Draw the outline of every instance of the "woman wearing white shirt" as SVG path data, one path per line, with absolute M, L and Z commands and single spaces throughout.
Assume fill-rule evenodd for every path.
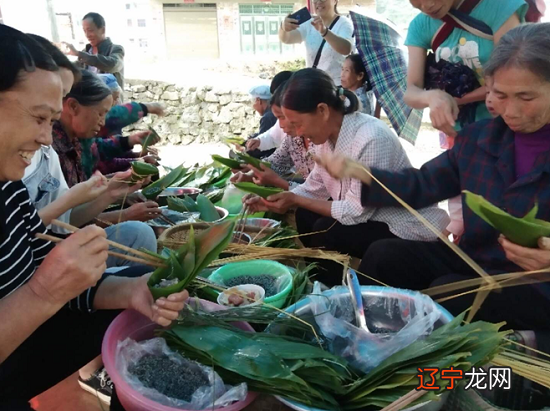
M 285 214 L 289 209 L 297 208 L 296 217 L 298 232 L 302 234 L 326 231 L 301 238 L 303 245 L 341 252 L 360 258 L 374 241 L 387 238 L 415 239 L 421 241 L 433 241 L 437 237 L 404 209 L 395 207 L 382 208 L 362 207 L 360 198 L 361 188 L 359 182 L 350 178 L 339 181 L 333 178 L 321 167 L 315 166 L 303 185 L 289 191 L 271 196 L 266 200 L 256 197 L 250 197 L 244 201 L 255 210 L 267 210 Z M 413 167 L 396 135 L 380 120 L 357 111 L 359 103 L 354 93 L 336 86 L 324 72 L 312 69 L 303 69 L 293 75 L 287 84 L 282 101 L 283 113 L 298 134 L 307 138 L 316 145 L 317 156 L 327 153 L 342 153 L 370 167 L 377 166 L 386 170 L 397 171 Z M 445 212 L 435 205 L 418 210 L 422 215 L 442 231 L 450 220 Z M 326 266 L 330 274 L 320 273 L 318 279 L 328 285 L 334 285 L 341 280 L 342 268 Z M 347 108 L 341 96 L 347 97 L 351 104 Z
M 296 44 L 305 42 L 307 67 L 313 67 L 324 71 L 330 76 L 336 85 L 340 85 L 340 78 L 341 70 L 345 57 L 351 53 L 353 48 L 352 41 L 354 29 L 352 22 L 345 17 L 337 15 L 337 0 L 313 0 L 314 9 L 317 15 L 300 25 L 297 20 L 287 17 L 284 21 L 279 31 L 279 39 L 286 44 Z M 315 60 L 324 39 L 325 41 L 318 63 L 315 67 Z M 329 29 L 336 19 L 334 26 Z

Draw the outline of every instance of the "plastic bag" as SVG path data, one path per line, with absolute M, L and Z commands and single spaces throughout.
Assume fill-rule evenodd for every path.
M 220 376 L 211 368 L 186 359 L 169 348 L 163 338 L 156 338 L 139 342 L 128 338 L 117 345 L 116 364 L 117 370 L 133 389 L 150 399 L 163 405 L 190 410 L 199 410 L 223 407 L 235 402 L 244 400 L 247 395 L 247 386 L 245 382 L 235 387 L 224 384 Z M 147 387 L 134 375 L 128 371 L 129 367 L 137 363 L 141 358 L 148 354 L 159 356 L 166 355 L 169 359 L 185 366 L 191 371 L 203 371 L 210 384 L 199 388 L 192 394 L 191 401 L 187 402 L 183 400 L 169 397 L 152 388 Z
M 230 214 L 239 214 L 243 208 L 242 199 L 247 193 L 237 188 L 233 184 L 229 184 L 225 189 L 223 197 L 221 201 L 221 207 L 227 209 Z
M 357 369 L 367 373 L 391 355 L 409 345 L 418 339 L 431 333 L 436 322 L 440 317 L 441 313 L 431 298 L 418 292 L 406 291 L 412 298 L 400 299 L 391 297 L 391 288 L 388 288 L 388 297 L 363 297 L 363 301 L 369 332 L 355 326 L 355 315 L 352 301 L 347 287 L 337 287 L 337 291 L 348 295 L 341 298 L 329 299 L 321 294 L 320 283 L 315 282 L 313 293 L 309 297 L 311 301 L 311 311 L 320 330 L 329 342 L 329 351 L 344 358 Z

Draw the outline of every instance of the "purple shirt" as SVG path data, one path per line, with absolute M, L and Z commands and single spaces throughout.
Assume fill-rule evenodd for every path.
M 514 141 L 515 147 L 515 161 L 516 179 L 518 179 L 531 171 L 539 154 L 546 152 L 550 150 L 550 123 L 535 132 L 530 134 L 516 133 Z

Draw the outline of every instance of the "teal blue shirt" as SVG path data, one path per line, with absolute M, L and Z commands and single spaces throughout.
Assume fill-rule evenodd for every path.
M 483 72 L 483 65 L 488 61 L 494 47 L 493 41 L 481 38 L 462 29 L 455 29 L 435 52 L 437 62 L 441 59 L 455 63 L 462 63 L 475 71 L 481 84 L 484 85 Z M 482 0 L 469 15 L 487 24 L 495 34 L 515 12 L 521 21 L 524 21 L 528 6 L 524 0 Z M 414 18 L 409 27 L 405 45 L 419 47 L 427 50 L 431 50 L 432 39 L 443 22 L 421 13 Z M 492 117 L 484 104 L 479 104 L 476 113 L 476 121 Z

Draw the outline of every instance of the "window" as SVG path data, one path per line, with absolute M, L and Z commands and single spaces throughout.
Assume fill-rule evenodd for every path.
M 137 22 L 138 27 L 146 27 L 146 20 L 144 19 L 138 19 Z
M 139 46 L 143 48 L 149 47 L 148 46 L 147 39 L 139 39 Z
M 127 10 L 131 9 L 131 4 L 126 4 L 126 8 Z
M 132 27 L 133 24 L 132 19 L 127 19 L 127 25 L 128 27 Z

